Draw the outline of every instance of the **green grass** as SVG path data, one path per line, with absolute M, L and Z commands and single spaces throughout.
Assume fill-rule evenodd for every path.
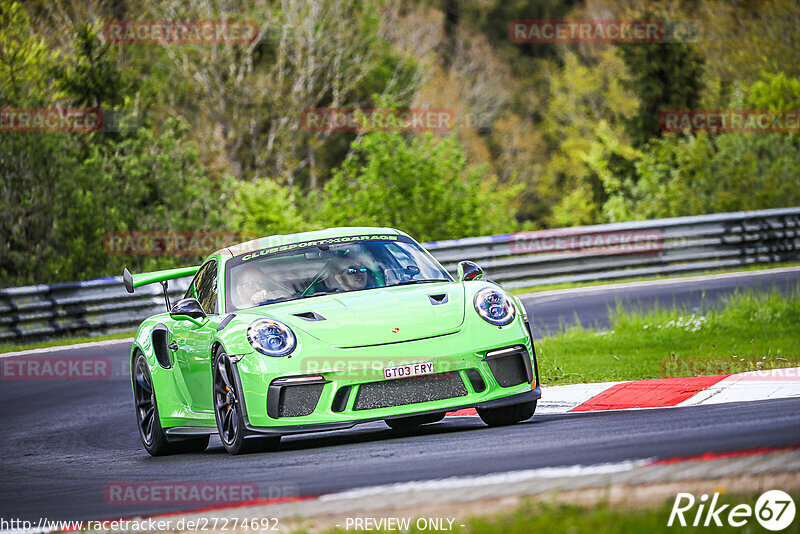
M 4 344 L 0 345 L 0 353 L 12 352 L 57 346 L 61 346 L 100 341 L 129 338 L 135 336 L 135 330 L 130 331 L 98 336 L 87 337 L 71 337 L 35 342 L 24 344 Z
M 586 533 L 592 532 L 622 534 L 693 532 L 768 532 L 759 525 L 755 518 L 749 518 L 746 526 L 737 528 L 726 524 L 727 512 L 736 504 L 749 504 L 752 509 L 758 496 L 738 497 L 724 494 L 720 497 L 719 505 L 731 504 L 720 517 L 723 527 L 696 527 L 666 526 L 674 503 L 673 498 L 657 507 L 638 507 L 618 505 L 600 504 L 588 508 L 574 505 L 537 503 L 524 505 L 511 513 L 488 518 L 478 518 L 469 520 L 462 532 L 473 534 L 492 534 L 500 532 L 507 534 Z M 799 522 L 795 520 L 794 524 L 781 532 L 787 533 L 800 531 L 798 527 Z M 694 518 L 688 512 L 685 516 L 690 526 Z M 692 510 L 696 513 L 697 505 Z
M 800 266 L 800 263 L 785 263 L 759 264 L 734 268 L 693 272 L 676 275 L 640 277 L 633 277 L 611 280 L 600 280 L 588 282 L 569 282 L 554 284 L 532 286 L 510 290 L 514 295 L 522 295 L 546 291 L 561 289 L 569 289 L 583 287 L 591 287 L 603 285 L 607 285 L 620 284 L 632 282 L 676 279 L 713 274 L 731 273 L 757 271 L 786 267 L 791 267 Z
M 743 527 L 732 527 L 727 522 L 728 513 L 737 504 L 746 504 L 753 508 L 759 495 L 749 495 L 739 496 L 725 493 L 719 496 L 717 507 L 729 505 L 719 516 L 722 527 L 715 526 L 681 527 L 676 521 L 671 528 L 667 525 L 675 498 L 650 506 L 638 506 L 602 503 L 587 507 L 568 504 L 557 504 L 541 502 L 528 502 L 509 512 L 494 515 L 470 518 L 466 520 L 456 519 L 453 524 L 453 532 L 468 534 L 527 534 L 576 533 L 650 534 L 684 532 L 690 533 L 701 532 L 747 533 L 760 532 L 769 532 L 759 525 L 755 517 L 751 516 Z M 800 533 L 800 521 L 796 518 L 792 524 L 781 532 L 787 534 Z M 698 509 L 697 504 L 683 516 L 690 526 Z M 347 532 L 339 528 L 326 531 L 332 533 Z M 800 495 L 796 491 L 792 496 L 796 504 Z M 409 532 L 423 532 L 412 527 Z M 706 520 L 704 513 L 699 524 Z M 412 518 L 411 525 L 415 525 L 416 520 Z
M 610 330 L 602 331 L 575 325 L 537 343 L 541 380 L 545 385 L 606 381 L 628 380 L 734 372 L 748 370 L 800 366 L 800 285 L 786 298 L 777 291 L 736 293 L 725 298 L 720 308 L 710 310 L 703 314 L 675 308 L 639 312 L 627 310 L 618 304 L 610 313 Z

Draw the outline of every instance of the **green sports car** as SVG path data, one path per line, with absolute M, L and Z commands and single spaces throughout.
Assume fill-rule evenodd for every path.
M 405 429 L 442 420 L 446 412 L 473 407 L 488 425 L 508 425 L 532 417 L 541 394 L 530 326 L 521 302 L 494 283 L 482 279 L 482 270 L 472 262 L 460 262 L 457 281 L 409 235 L 391 228 L 336 228 L 319 231 L 263 238 L 216 251 L 200 266 L 133 275 L 126 269 L 122 275 L 127 292 L 151 282 L 162 284 L 168 312 L 146 318 L 138 329 L 131 350 L 131 379 L 140 436 L 146 450 L 153 455 L 205 450 L 211 434 L 217 434 L 230 454 L 275 448 L 282 435 L 349 428 L 356 424 L 381 420 L 393 428 Z M 167 291 L 167 280 L 194 275 L 184 298 L 171 305 Z

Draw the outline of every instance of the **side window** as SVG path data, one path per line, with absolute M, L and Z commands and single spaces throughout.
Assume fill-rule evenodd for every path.
M 185 297 L 193 297 L 197 299 L 206 313 L 210 315 L 216 313 L 217 291 L 217 261 L 210 261 L 199 270 L 186 293 Z

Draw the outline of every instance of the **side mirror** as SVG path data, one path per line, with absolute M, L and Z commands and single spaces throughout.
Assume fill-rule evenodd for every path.
M 457 274 L 458 280 L 463 282 L 481 279 L 484 273 L 480 267 L 476 263 L 468 261 L 462 261 L 458 263 Z
M 179 300 L 172 308 L 170 311 L 170 317 L 175 320 L 188 320 L 198 325 L 202 325 L 201 320 L 206 318 L 206 315 L 198 301 L 192 297 Z

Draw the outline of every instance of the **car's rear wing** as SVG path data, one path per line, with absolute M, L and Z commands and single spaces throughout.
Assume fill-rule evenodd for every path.
M 141 286 L 156 283 L 162 284 L 167 312 L 171 307 L 168 295 L 168 280 L 170 280 L 195 275 L 199 269 L 199 266 L 192 267 L 186 267 L 156 271 L 148 273 L 142 273 L 134 275 L 126 268 L 123 271 L 123 283 L 128 293 L 134 293 L 134 289 Z

